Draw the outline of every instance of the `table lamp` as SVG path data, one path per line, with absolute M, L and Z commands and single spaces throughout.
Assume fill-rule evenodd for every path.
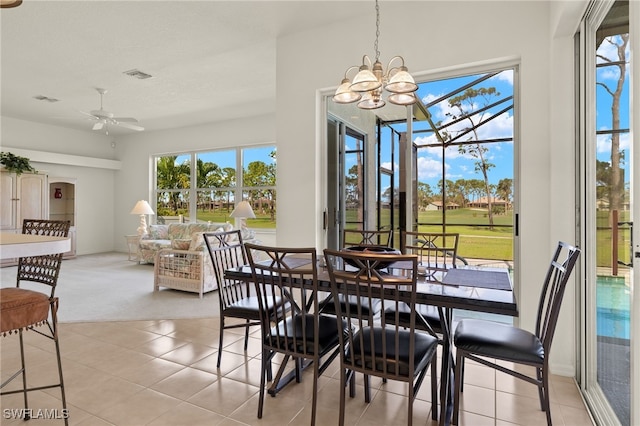
M 230 216 L 236 219 L 240 226 L 240 228 L 243 234 L 244 235 L 248 233 L 248 229 L 246 223 L 246 218 L 254 218 L 256 217 L 249 202 L 244 200 L 236 205 Z
M 140 215 L 140 225 L 137 230 L 138 235 L 142 236 L 148 233 L 147 229 L 146 216 L 147 214 L 151 215 L 155 214 L 150 206 L 147 201 L 143 200 L 139 200 L 129 214 L 136 214 Z

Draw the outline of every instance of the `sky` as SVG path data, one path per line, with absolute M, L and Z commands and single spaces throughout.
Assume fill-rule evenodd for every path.
M 236 159 L 237 153 L 236 149 L 230 149 L 228 150 L 224 150 L 198 153 L 198 158 L 206 162 L 212 162 L 223 168 L 229 167 L 234 168 L 236 167 Z M 277 148 L 273 145 L 268 146 L 248 147 L 242 150 L 244 169 L 250 163 L 254 161 L 262 161 L 268 164 L 275 162 L 275 160 L 268 155 Z M 176 164 L 180 164 L 190 159 L 190 154 L 180 155 L 176 160 Z

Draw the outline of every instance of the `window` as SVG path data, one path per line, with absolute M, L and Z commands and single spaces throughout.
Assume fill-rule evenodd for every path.
M 202 222 L 222 222 L 231 221 L 230 215 L 237 201 L 246 200 L 252 205 L 256 218 L 247 220 L 247 225 L 252 228 L 275 229 L 276 225 L 276 147 L 271 145 L 257 147 L 225 149 L 202 152 L 179 153 L 154 157 L 155 179 L 156 220 L 160 223 L 173 221 Z

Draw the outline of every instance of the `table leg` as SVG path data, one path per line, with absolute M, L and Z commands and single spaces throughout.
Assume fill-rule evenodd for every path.
M 452 309 L 448 308 L 438 307 L 442 331 L 443 344 L 441 377 L 440 402 L 440 411 L 439 425 L 443 426 L 450 424 L 453 408 L 453 388 L 454 380 L 453 376 L 454 368 L 453 355 L 452 336 L 451 332 L 452 328 Z

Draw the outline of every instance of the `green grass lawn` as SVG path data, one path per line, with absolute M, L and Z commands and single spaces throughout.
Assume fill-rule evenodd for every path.
M 495 260 L 513 260 L 513 213 L 494 215 L 494 224 L 499 225 L 492 229 L 488 228 L 489 220 L 486 211 L 475 209 L 457 209 L 446 212 L 447 225 L 445 231 L 460 234 L 459 253 L 462 257 Z M 596 254 L 598 267 L 611 267 L 611 231 L 608 221 L 608 212 L 598 212 L 597 224 L 599 228 L 597 232 L 598 248 Z M 417 221 L 422 224 L 428 223 L 433 225 L 419 225 L 419 231 L 428 232 L 442 232 L 442 211 L 421 211 Z M 222 210 L 214 211 L 198 211 L 198 221 L 224 222 L 228 221 L 233 222 L 233 218 L 229 217 L 230 211 Z M 277 223 L 268 216 L 256 213 L 256 219 L 247 219 L 247 225 L 254 229 L 275 229 Z M 620 228 L 619 235 L 619 259 L 629 259 L 629 249 L 630 229 Z M 348 210 L 347 215 L 347 222 L 355 221 L 356 215 L 355 210 Z M 620 221 L 628 220 L 628 212 L 623 212 Z M 388 218 L 382 217 L 382 223 L 388 223 Z M 386 209 L 382 214 L 387 215 L 392 213 Z

